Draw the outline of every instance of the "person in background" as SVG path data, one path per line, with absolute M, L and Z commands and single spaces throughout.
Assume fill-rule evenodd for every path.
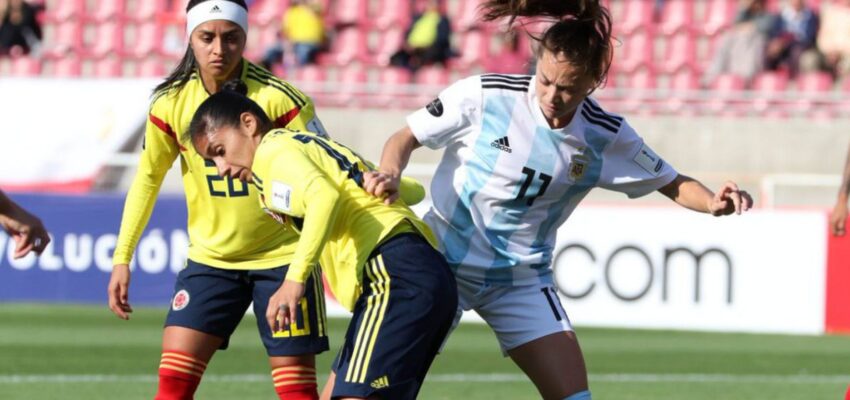
M 271 69 L 274 65 L 283 62 L 285 43 L 289 45 L 289 50 L 293 56 L 296 68 L 315 63 L 317 55 L 323 46 L 326 38 L 325 30 L 320 5 L 309 0 L 293 0 L 292 4 L 283 16 L 280 34 L 280 41 L 267 51 L 262 62 L 267 69 Z
M 390 64 L 395 66 L 407 68 L 414 72 L 421 67 L 434 64 L 445 64 L 452 55 L 451 44 L 451 24 L 442 7 L 439 0 L 416 1 L 416 13 L 405 35 L 405 42 L 402 48 L 391 57 Z
M 806 4 L 806 0 L 788 0 L 779 15 L 776 28 L 767 46 L 765 65 L 767 70 L 787 69 L 791 77 L 795 77 L 800 69 L 800 57 L 806 51 L 815 48 L 819 24 L 818 15 Z
M 834 0 L 821 2 L 820 28 L 817 38 L 817 48 L 806 53 L 801 63 L 804 70 L 825 70 L 833 74 L 837 80 L 850 75 L 850 0 Z
M 22 0 L 0 0 L 0 56 L 9 55 L 21 55 L 28 54 L 37 49 L 42 38 L 42 31 L 40 26 L 36 19 L 37 9 L 33 6 Z
M 710 64 L 703 77 L 702 85 L 710 86 L 719 75 L 730 73 L 739 75 L 749 83 L 755 75 L 764 69 L 764 61 L 767 42 L 776 25 L 776 16 L 768 12 L 764 0 L 742 0 L 742 5 L 733 25 L 724 35 Z
M 17 259 L 24 257 L 32 251 L 41 254 L 51 240 L 40 219 L 28 212 L 6 196 L 1 190 L 0 192 L 0 225 L 7 234 L 12 237 L 16 244 L 13 257 Z

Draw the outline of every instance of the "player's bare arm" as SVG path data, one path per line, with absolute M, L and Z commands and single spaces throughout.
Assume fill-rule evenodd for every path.
M 709 213 L 715 216 L 724 216 L 734 213 L 739 215 L 751 209 L 753 204 L 752 198 L 748 192 L 739 188 L 735 182 L 727 181 L 716 193 L 710 190 L 699 181 L 685 175 L 679 174 L 672 182 L 659 189 L 660 192 L 683 207 L 700 212 Z
M 842 236 L 846 233 L 846 223 L 848 212 L 848 194 L 850 194 L 850 148 L 849 146 L 846 159 L 837 200 L 830 217 L 830 228 L 833 235 Z
M 18 260 L 33 251 L 40 255 L 51 240 L 40 219 L 25 210 L 10 199 L 0 190 L 0 226 L 12 237 L 16 244 L 13 257 Z
M 411 155 L 413 151 L 421 146 L 413 134 L 409 126 L 405 126 L 390 137 L 385 145 L 383 149 L 379 170 L 364 174 L 364 189 L 369 193 L 378 197 L 386 196 L 385 203 L 390 204 L 399 198 L 399 193 L 400 179 L 402 172 L 407 166 Z

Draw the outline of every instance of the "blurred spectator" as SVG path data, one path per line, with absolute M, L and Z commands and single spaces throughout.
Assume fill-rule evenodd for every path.
M 291 5 L 284 15 L 282 21 L 282 27 L 279 42 L 267 51 L 262 62 L 267 69 L 271 69 L 273 65 L 282 62 L 284 54 L 284 42 L 288 44 L 288 49 L 293 56 L 294 62 L 297 67 L 315 63 L 317 55 L 323 46 L 325 39 L 325 30 L 322 18 L 321 6 L 316 2 L 309 0 L 293 0 Z
M 717 76 L 728 73 L 739 75 L 749 83 L 756 74 L 763 70 L 766 46 L 770 35 L 775 29 L 777 17 L 767 11 L 764 0 L 741 0 L 741 7 L 733 25 L 724 35 L 703 78 L 703 85 L 710 86 Z
M 806 51 L 815 47 L 819 23 L 817 14 L 806 5 L 806 0 L 788 0 L 779 15 L 776 29 L 767 47 L 765 65 L 768 70 L 787 69 L 792 77 L 796 75 L 799 70 L 800 57 Z
M 411 23 L 406 32 L 404 47 L 391 56 L 390 65 L 404 67 L 414 71 L 423 66 L 439 63 L 445 65 L 446 61 L 452 56 L 451 45 L 451 24 L 442 7 L 439 0 L 416 1 L 416 10 Z
M 801 68 L 805 71 L 820 69 L 826 69 L 839 78 L 850 75 L 850 0 L 836 0 L 832 1 L 822 1 L 821 6 L 821 25 L 817 39 L 817 51 L 810 51 L 806 53 L 801 61 Z
M 41 28 L 36 19 L 36 8 L 22 0 L 0 0 L 0 55 L 13 55 L 28 54 L 37 48 L 42 37 L 42 33 Z

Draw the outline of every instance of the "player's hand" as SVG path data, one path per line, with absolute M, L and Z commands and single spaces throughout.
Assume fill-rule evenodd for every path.
M 400 177 L 387 174 L 377 171 L 369 171 L 364 174 L 363 189 L 375 197 L 384 198 L 384 203 L 389 205 L 396 201 L 400 195 L 399 189 L 400 187 Z
M 51 240 L 40 219 L 29 213 L 20 207 L 14 206 L 12 212 L 0 218 L 0 224 L 7 233 L 12 237 L 16 244 L 13 256 L 16 260 L 24 257 L 32 251 L 41 254 Z
M 282 285 L 269 300 L 266 315 L 267 321 L 273 333 L 285 330 L 288 326 L 296 321 L 300 300 L 304 296 L 306 289 L 305 284 L 289 280 L 285 280 Z
M 125 264 L 118 264 L 113 266 L 110 281 L 108 287 L 108 302 L 110 310 L 118 317 L 125 320 L 129 320 L 129 314 L 133 312 L 128 300 L 128 293 L 130 281 L 130 274 L 129 265 Z
M 832 234 L 836 236 L 844 236 L 846 232 L 845 229 L 848 212 L 847 203 L 845 202 L 839 201 L 835 206 L 830 217 L 830 226 Z
M 734 182 L 727 181 L 716 193 L 709 205 L 709 212 L 715 216 L 724 216 L 734 213 L 739 215 L 743 212 L 745 212 L 752 208 L 753 201 L 750 195 L 745 190 L 740 190 Z

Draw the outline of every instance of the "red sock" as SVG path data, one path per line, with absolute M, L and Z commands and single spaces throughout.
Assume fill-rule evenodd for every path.
M 272 377 L 276 392 L 281 400 L 316 400 L 319 398 L 317 388 L 315 369 L 311 367 L 293 365 L 272 369 Z
M 204 371 L 206 367 L 206 363 L 198 360 L 189 354 L 173 351 L 163 351 L 161 362 L 159 369 L 159 385 L 157 394 L 154 400 L 191 400 L 199 384 Z
M 846 393 L 845 396 L 845 400 L 850 400 L 850 387 L 849 385 Z

